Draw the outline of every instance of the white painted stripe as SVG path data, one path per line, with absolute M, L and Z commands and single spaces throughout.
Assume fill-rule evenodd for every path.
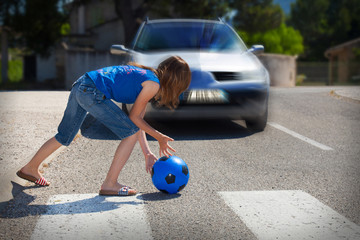
M 245 191 L 243 192 L 219 192 L 219 194 L 255 235 L 260 240 L 278 239 L 279 240 L 298 240 L 309 239 L 324 240 L 347 239 L 351 240 L 360 239 L 360 227 L 347 219 L 305 192 L 299 191 Z
M 138 196 L 120 197 L 107 197 L 96 194 L 78 194 L 74 195 L 56 195 L 51 197 L 47 203 L 48 207 L 48 211 L 39 218 L 31 238 L 35 240 L 48 239 L 77 239 L 75 240 L 84 239 L 152 239 L 151 233 L 151 229 L 146 219 L 146 215 L 144 209 L 144 203 Z
M 307 137 L 301 135 L 295 132 L 280 125 L 276 123 L 272 122 L 268 122 L 268 126 L 269 125 L 282 131 L 292 136 L 308 143 L 323 150 L 333 150 L 332 148 L 322 144 L 318 142 Z

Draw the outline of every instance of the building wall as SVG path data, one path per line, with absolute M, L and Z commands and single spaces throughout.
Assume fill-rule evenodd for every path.
M 48 58 L 43 58 L 39 56 L 37 56 L 36 61 L 37 61 L 36 66 L 36 71 L 37 75 L 36 77 L 38 82 L 44 82 L 47 80 L 54 79 L 57 77 L 56 64 L 56 59 L 55 54 L 51 54 Z
M 117 18 L 117 16 L 114 8 L 114 4 L 112 0 L 104 0 L 102 1 L 89 1 L 86 5 L 82 5 L 73 9 L 70 14 L 71 34 L 85 34 L 86 30 L 98 25 L 100 25 L 106 22 Z
M 111 19 L 116 18 L 115 10 L 114 10 L 113 6 L 109 6 L 110 1 L 97 1 L 95 2 L 93 1 L 91 2 L 85 6 L 86 10 L 85 13 L 86 11 L 85 17 L 86 29 L 88 29 L 94 26 L 102 24 Z
M 125 56 L 113 55 L 108 52 L 102 51 L 104 52 L 94 51 L 67 51 L 65 59 L 65 88 L 70 89 L 74 81 L 84 74 L 89 71 L 95 70 L 103 67 L 115 65 L 120 65 L 127 62 L 128 60 Z
M 358 38 L 333 47 L 329 49 L 325 52 L 325 56 L 329 59 L 329 83 L 332 84 L 335 82 L 344 83 L 360 82 L 360 53 L 359 55 L 360 47 L 360 38 Z
M 350 76 L 349 75 L 349 64 L 351 57 L 352 59 L 352 54 L 351 48 L 345 48 L 344 50 L 340 52 L 337 58 L 338 62 L 337 61 L 338 67 L 338 81 L 343 83 L 348 81 Z
M 110 49 L 111 45 L 116 44 L 121 44 L 125 42 L 124 35 L 123 24 L 121 20 L 117 20 L 108 23 L 92 30 L 95 34 L 94 49 L 96 49 L 102 51 L 110 51 Z

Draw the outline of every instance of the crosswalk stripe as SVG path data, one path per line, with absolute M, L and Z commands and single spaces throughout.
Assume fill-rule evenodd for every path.
M 272 239 L 283 240 L 293 239 L 291 240 L 304 239 L 330 240 L 341 239 L 357 240 L 360 239 L 360 227 L 347 219 L 329 207 L 323 204 L 318 200 L 310 195 L 302 191 L 241 191 L 239 192 L 219 192 L 219 195 L 223 198 L 226 203 L 241 219 L 255 235 L 260 240 L 267 240 Z
M 285 239 L 301 240 L 306 239 L 328 240 L 345 239 L 354 240 L 360 239 L 360 227 L 310 195 L 302 191 L 242 191 L 238 192 L 218 192 L 225 202 L 242 220 L 259 240 L 276 239 L 280 240 Z M 95 194 L 54 195 L 47 201 L 48 211 L 39 218 L 31 238 L 35 240 L 48 239 L 139 239 L 152 239 L 150 226 L 147 220 L 143 201 L 141 195 L 128 197 L 106 197 Z
M 144 207 L 144 203 L 140 196 L 118 197 L 107 197 L 96 194 L 75 194 L 73 195 L 56 195 L 51 197 L 47 202 L 48 210 L 45 214 L 40 217 L 37 223 L 31 238 L 35 240 L 48 239 L 104 239 L 152 239 L 150 226 L 147 221 Z

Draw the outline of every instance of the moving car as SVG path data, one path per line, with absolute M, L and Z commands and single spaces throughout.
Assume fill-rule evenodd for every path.
M 255 131 L 262 131 L 266 126 L 268 110 L 269 82 L 269 75 L 267 71 L 258 59 L 255 54 L 264 50 L 263 46 L 257 44 L 248 49 L 235 31 L 227 24 L 221 20 L 170 19 L 165 20 L 147 20 L 142 23 L 130 47 L 126 48 L 122 45 L 112 45 L 111 54 L 127 54 L 131 60 L 147 66 L 156 68 L 161 61 L 172 55 L 178 55 L 188 63 L 192 72 L 192 79 L 189 89 L 180 96 L 180 106 L 175 110 L 169 110 L 163 107 L 159 107 L 154 103 L 147 109 L 146 116 L 153 118 L 170 118 L 183 119 L 216 118 L 238 120 L 245 120 L 248 129 Z M 123 109 L 128 109 L 132 106 L 123 105 Z

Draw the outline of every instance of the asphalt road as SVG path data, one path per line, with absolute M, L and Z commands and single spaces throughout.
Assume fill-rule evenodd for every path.
M 264 132 L 254 134 L 245 129 L 243 121 L 194 121 L 150 122 L 156 129 L 176 139 L 171 145 L 177 150 L 177 155 L 187 162 L 190 172 L 190 181 L 181 194 L 167 195 L 158 192 L 152 184 L 150 176 L 146 174 L 144 160 L 138 144 L 120 176 L 120 182 L 134 187 L 141 192 L 136 199 L 131 198 L 123 205 L 136 206 L 135 201 L 140 201 L 143 208 L 131 210 L 134 216 L 140 212 L 150 236 L 154 239 L 251 239 L 260 238 L 257 232 L 252 229 L 246 219 L 240 217 L 218 193 L 223 192 L 291 191 L 298 190 L 308 194 L 350 221 L 358 228 L 360 224 L 360 102 L 336 95 L 332 90 L 343 90 L 329 87 L 303 88 L 272 88 L 269 109 L 269 124 Z M 72 208 L 58 209 L 58 213 L 49 213 L 49 199 L 55 195 L 53 203 L 72 200 L 61 200 L 60 195 L 73 196 L 97 193 L 109 167 L 114 152 L 119 142 L 114 135 L 89 116 L 81 129 L 82 136 L 78 138 L 68 147 L 52 158 L 43 175 L 53 183 L 49 188 L 35 187 L 31 184 L 26 184 L 13 182 L 13 192 L 17 196 L 12 200 L 5 202 L 6 206 L 1 213 L 0 226 L 0 239 L 21 239 L 38 238 L 40 231 L 46 231 L 46 222 L 57 222 L 50 217 L 71 213 L 74 217 L 84 216 L 78 222 L 100 212 L 104 214 L 111 211 L 101 204 L 93 204 L 89 200 L 86 205 L 89 209 L 76 210 L 72 214 Z M 36 150 L 38 144 L 28 144 L 24 144 L 31 154 Z M 150 140 L 150 146 L 156 154 L 158 150 L 157 142 Z M 121 228 L 111 233 L 118 237 L 122 237 Z M 60 119 L 48 113 L 48 118 Z M 121 222 L 109 222 L 116 225 L 122 226 Z M 58 233 L 61 227 L 51 230 Z M 327 146 L 327 151 L 318 146 Z M 44 216 L 51 220 L 44 221 Z M 31 123 L 27 127 L 32 128 Z

